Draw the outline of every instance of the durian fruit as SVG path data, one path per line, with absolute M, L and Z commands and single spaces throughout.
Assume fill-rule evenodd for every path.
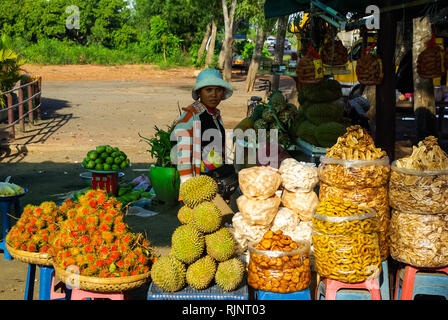
M 209 201 L 213 199 L 216 195 L 218 188 L 216 181 L 212 178 L 206 175 L 202 175 L 193 177 L 184 182 L 180 187 L 179 193 L 183 200 L 183 201 L 188 207 L 193 208 L 200 203 L 205 201 Z
M 189 207 L 185 205 L 180 208 L 180 209 L 177 216 L 179 221 L 183 224 L 187 224 L 191 222 L 193 213 L 193 209 L 189 208 Z
M 212 257 L 208 256 L 201 258 L 192 264 L 187 268 L 186 275 L 186 280 L 189 285 L 194 288 L 200 290 L 207 288 L 213 280 L 216 272 L 216 263 Z
M 161 288 L 166 291 L 173 292 L 177 291 L 183 288 L 185 284 L 186 269 L 184 264 L 173 257 L 169 255 L 167 256 L 163 256 L 157 259 L 153 265 L 150 272 L 152 281 Z
M 215 276 L 215 280 L 218 285 L 225 291 L 232 291 L 238 288 L 243 280 L 245 271 L 245 265 L 242 261 L 237 258 L 234 258 L 220 263 L 219 262 Z
M 214 203 L 206 201 L 208 202 L 203 202 L 197 206 L 193 209 L 191 223 L 200 231 L 206 233 L 210 233 L 216 231 L 220 227 L 222 220 L 222 216 L 220 210 Z
M 180 261 L 188 264 L 192 263 L 199 258 L 202 254 L 204 250 L 205 244 L 204 239 L 204 235 L 199 231 L 191 224 L 187 224 L 179 227 L 173 232 L 172 237 L 172 249 L 175 256 Z
M 236 247 L 236 243 L 233 236 L 227 228 L 224 227 L 211 234 L 205 235 L 206 248 L 207 254 L 216 260 L 220 262 L 230 259 L 234 255 Z

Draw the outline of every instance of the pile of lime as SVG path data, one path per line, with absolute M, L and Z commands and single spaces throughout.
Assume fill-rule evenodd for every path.
M 82 165 L 87 169 L 102 171 L 118 171 L 125 168 L 129 167 L 130 162 L 125 153 L 121 151 L 116 147 L 112 147 L 109 145 L 104 145 L 98 146 L 94 150 L 90 150 L 87 155 L 83 160 Z
M 140 199 L 141 198 L 148 198 L 152 197 L 150 192 L 146 192 L 142 189 L 135 189 L 133 188 L 137 185 L 131 182 L 127 184 L 121 184 L 119 187 L 118 195 L 117 200 L 123 203 L 126 203 L 136 201 Z

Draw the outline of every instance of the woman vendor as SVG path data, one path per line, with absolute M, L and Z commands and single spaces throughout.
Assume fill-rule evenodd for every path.
M 213 69 L 205 69 L 198 74 L 195 85 L 192 90 L 193 103 L 187 107 L 182 109 L 184 111 L 177 121 L 173 132 L 176 138 L 177 146 L 177 168 L 180 175 L 181 184 L 190 178 L 197 175 L 206 174 L 212 176 L 218 183 L 218 190 L 227 187 L 222 185 L 223 179 L 231 181 L 237 185 L 237 178 L 233 166 L 225 164 L 225 132 L 222 119 L 218 107 L 222 100 L 228 99 L 233 93 L 233 88 L 228 82 L 224 81 L 219 70 Z M 228 196 L 223 196 L 223 198 L 228 198 Z

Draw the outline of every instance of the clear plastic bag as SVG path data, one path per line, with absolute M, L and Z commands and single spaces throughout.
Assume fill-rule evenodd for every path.
M 249 249 L 250 257 L 248 269 L 248 283 L 252 288 L 267 291 L 281 293 L 289 293 L 303 290 L 309 287 L 311 275 L 309 254 L 310 246 L 309 242 L 298 242 L 299 249 L 287 252 L 281 251 L 258 250 L 254 248 L 254 244 L 249 244 Z
M 314 213 L 312 220 L 313 222 L 313 228 L 316 232 L 333 235 L 349 235 L 353 233 L 375 233 L 379 231 L 378 224 L 376 218 L 376 214 L 374 210 L 369 208 L 368 213 L 356 215 L 352 215 L 339 217 L 328 216 L 318 213 Z
M 348 283 L 355 283 L 364 281 L 369 278 L 377 276 L 381 270 L 381 261 L 378 243 L 378 237 L 376 233 L 365 234 L 358 232 L 352 233 L 348 236 L 327 234 L 314 231 L 312 236 L 313 242 L 315 262 L 317 271 L 321 277 L 326 277 Z
M 313 211 L 314 211 L 319 203 L 318 195 L 314 191 L 304 192 L 292 192 L 285 189 L 283 191 L 281 200 L 283 205 L 293 211 L 298 215 L 301 220 L 306 221 L 311 220 Z
M 245 196 L 250 197 L 261 199 L 266 199 L 273 196 L 281 184 L 281 176 L 278 171 L 278 170 L 268 166 L 255 166 L 257 167 L 246 168 L 239 171 L 238 176 L 238 180 L 241 191 Z
M 281 175 L 282 181 L 282 186 L 286 189 L 292 192 L 309 192 L 316 186 L 319 181 L 316 164 L 312 163 L 300 162 L 293 158 L 288 158 L 283 160 L 280 166 L 279 171 Z
M 239 210 L 243 217 L 248 223 L 256 225 L 262 225 L 266 226 L 271 224 L 273 219 L 278 211 L 281 201 L 281 200 L 276 194 L 272 197 L 265 199 L 261 199 L 253 198 L 242 195 L 236 199 Z
M 233 235 L 237 243 L 237 250 L 239 254 L 246 251 L 249 243 L 258 242 L 262 239 L 264 234 L 270 229 L 270 225 L 254 225 L 249 223 L 245 220 L 240 212 L 234 214 L 232 220 L 232 224 L 234 231 Z
M 436 215 L 401 212 L 393 209 L 392 212 L 390 234 L 391 244 L 390 248 L 391 256 L 396 260 L 418 267 L 440 267 L 448 265 L 448 214 L 440 214 Z
M 385 186 L 389 182 L 390 170 L 389 159 L 387 156 L 383 158 L 375 160 L 353 160 L 329 158 L 322 156 L 320 158 L 320 164 L 318 168 L 318 173 L 320 181 L 336 187 L 348 189 L 359 189 L 363 188 Z
M 395 160 L 391 166 L 391 175 L 389 185 L 390 206 L 397 210 L 411 213 L 428 214 L 448 213 L 448 170 L 438 171 L 420 171 L 397 167 Z

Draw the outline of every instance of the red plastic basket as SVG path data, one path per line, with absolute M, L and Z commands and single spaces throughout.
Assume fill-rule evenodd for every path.
M 92 172 L 92 189 L 101 189 L 116 196 L 118 193 L 119 186 L 118 181 L 118 172 L 108 173 L 98 173 Z

